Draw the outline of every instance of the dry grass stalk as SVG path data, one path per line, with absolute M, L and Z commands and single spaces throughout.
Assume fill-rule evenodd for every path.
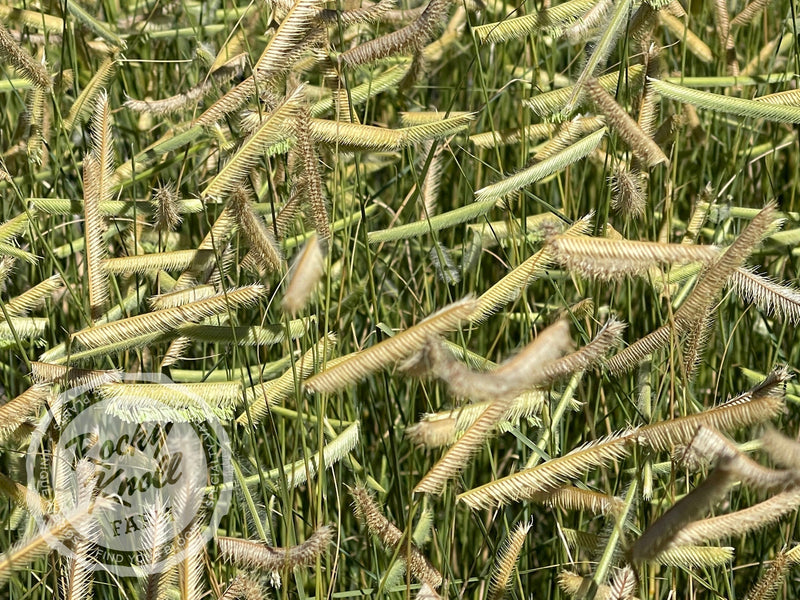
M 122 371 L 118 369 L 106 370 L 87 370 L 68 366 L 32 361 L 31 366 L 32 370 L 31 377 L 35 383 L 54 383 L 64 387 L 86 387 L 91 390 L 107 383 L 117 383 L 122 381 Z
M 704 546 L 680 546 L 664 550 L 652 558 L 652 562 L 662 565 L 688 569 L 698 569 L 718 567 L 723 566 L 731 562 L 734 556 L 734 548 L 730 547 Z
M 64 281 L 60 274 L 56 274 L 35 285 L 7 302 L 5 306 L 5 313 L 10 317 L 23 316 L 36 308 L 56 292 L 64 289 Z M 4 315 L 0 314 L 0 321 L 4 320 Z
M 745 596 L 745 600 L 772 600 L 776 597 L 784 578 L 792 565 L 788 557 L 786 552 L 782 550 L 775 557 L 769 567 Z
M 262 600 L 265 596 L 265 591 L 259 581 L 253 578 L 241 575 L 237 575 L 229 583 L 223 594 L 219 598 L 219 600 Z
M 541 161 L 561 152 L 576 142 L 587 134 L 593 133 L 605 125 L 605 120 L 603 117 L 578 115 L 570 120 L 562 123 L 554 130 L 552 138 L 544 144 L 534 155 L 534 160 Z
M 609 593 L 610 600 L 633 600 L 638 584 L 637 576 L 629 564 L 617 570 L 611 581 Z
M 620 498 L 606 494 L 572 486 L 563 486 L 551 491 L 531 494 L 529 499 L 536 502 L 541 502 L 549 506 L 557 507 L 567 511 L 584 511 L 592 514 L 608 516 L 619 513 L 624 505 L 624 501 Z
M 600 0 L 580 18 L 575 20 L 570 26 L 566 28 L 563 35 L 568 39 L 571 44 L 577 44 L 585 40 L 593 34 L 595 29 L 607 23 L 609 12 L 613 4 L 613 0 Z
M 98 97 L 96 107 L 92 115 L 91 132 L 91 152 L 84 159 L 84 222 L 86 242 L 85 246 L 90 305 L 93 319 L 101 316 L 109 299 L 109 281 L 101 263 L 107 257 L 107 247 L 103 237 L 105 226 L 100 210 L 100 205 L 110 200 L 112 196 L 113 174 L 113 142 L 111 132 L 111 116 L 107 93 L 101 92 Z
M 20 541 L 0 556 L 0 582 L 6 582 L 11 575 L 25 567 L 35 560 L 50 553 L 51 549 L 51 544 L 55 541 L 63 543 L 78 540 L 86 540 L 82 533 L 88 531 L 90 523 L 96 519 L 94 510 L 101 510 L 105 503 L 93 499 L 91 491 L 94 487 L 93 481 L 90 489 L 86 489 L 89 482 L 87 473 L 87 462 L 80 462 L 76 469 L 78 480 L 78 502 L 70 510 L 53 515 L 47 527 L 36 533 Z M 91 468 L 92 475 L 95 469 Z
M 186 270 L 198 273 L 216 264 L 216 256 L 213 250 L 177 250 L 166 252 L 158 252 L 103 259 L 100 266 L 109 274 L 142 273 L 165 271 L 181 271 Z
M 96 104 L 98 96 L 109 83 L 116 71 L 116 61 L 114 57 L 108 56 L 97 69 L 89 82 L 75 101 L 66 117 L 62 123 L 62 127 L 66 132 L 71 132 L 76 123 L 82 123 L 89 116 Z
M 707 265 L 694 288 L 674 314 L 674 329 L 670 326 L 665 325 L 638 340 L 610 359 L 608 363 L 609 370 L 613 373 L 621 373 L 633 369 L 647 356 L 669 344 L 674 334 L 682 335 L 697 327 L 699 322 L 707 317 L 710 309 L 727 281 L 754 250 L 772 225 L 776 209 L 774 202 L 770 202 L 756 215 L 728 248 Z
M 283 239 L 286 235 L 300 211 L 302 200 L 301 196 L 295 192 L 288 199 L 278 212 L 273 223 L 273 227 L 276 232 L 278 239 Z
M 227 83 L 233 79 L 239 77 L 243 71 L 244 65 L 244 55 L 240 55 L 230 60 L 227 64 L 209 73 L 204 80 L 184 92 L 169 97 L 156 100 L 138 100 L 130 98 L 124 103 L 125 108 L 138 112 L 145 112 L 161 116 L 170 114 L 190 109 L 219 86 Z
M 775 202 L 770 202 L 756 215 L 728 248 L 709 265 L 685 301 L 675 313 L 675 321 L 679 328 L 692 323 L 703 317 L 707 308 L 716 300 L 727 280 L 742 264 L 760 243 L 764 235 L 773 224 L 776 207 Z
M 543 365 L 540 379 L 537 385 L 546 386 L 579 371 L 584 371 L 603 362 L 609 350 L 619 343 L 623 330 L 627 327 L 626 323 L 621 322 L 612 317 L 603 326 L 592 341 L 580 349 L 548 364 Z
M 204 198 L 222 199 L 243 185 L 250 172 L 262 158 L 265 150 L 270 146 L 289 137 L 291 130 L 291 122 L 298 112 L 303 93 L 302 85 L 290 91 L 280 104 L 263 119 L 258 127 L 241 145 L 235 153 L 215 177 L 201 193 Z
M 637 443 L 658 451 L 666 451 L 678 445 L 687 445 L 692 439 L 700 426 L 712 427 L 721 431 L 733 431 L 763 422 L 775 417 L 784 407 L 783 399 L 778 396 L 766 396 L 751 399 L 743 402 L 735 402 L 719 405 L 699 413 L 652 424 L 640 428 L 636 431 Z
M 789 321 L 793 324 L 800 322 L 800 291 L 791 286 L 778 283 L 769 278 L 759 274 L 753 269 L 739 268 L 730 276 L 728 283 L 739 296 L 747 303 L 753 304 L 766 314 Z
M 415 358 L 415 363 L 424 367 L 425 371 L 447 383 L 450 392 L 459 397 L 468 398 L 474 401 L 492 401 L 513 399 L 523 392 L 536 386 L 541 377 L 536 369 L 553 361 L 569 348 L 571 341 L 568 336 L 569 328 L 566 320 L 559 320 L 541 333 L 515 356 L 488 372 L 473 371 L 463 363 L 459 361 L 436 339 L 429 340 L 420 355 Z
M 731 27 L 743 26 L 753 21 L 754 17 L 772 1 L 770 0 L 751 0 L 740 13 L 738 13 L 730 23 Z
M 42 166 L 46 165 L 48 156 L 47 150 L 50 134 L 50 111 L 47 101 L 48 92 L 37 85 L 30 95 L 28 103 L 28 122 L 30 127 L 27 145 L 27 152 L 30 159 L 38 165 Z
M 243 107 L 255 94 L 258 89 L 263 89 L 277 77 L 288 72 L 309 47 L 317 42 L 321 34 L 320 30 L 312 28 L 321 5 L 319 0 L 300 0 L 293 5 L 268 43 L 256 64 L 252 75 L 226 93 L 194 121 L 196 125 L 208 126 L 212 125 L 229 114 Z

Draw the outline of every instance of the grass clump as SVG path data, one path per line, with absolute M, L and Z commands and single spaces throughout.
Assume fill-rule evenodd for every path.
M 9 0 L 0 9 L 0 594 L 12 598 L 180 598 L 515 597 L 673 598 L 677 595 L 761 598 L 798 597 L 788 580 L 800 557 L 795 513 L 800 506 L 799 387 L 790 380 L 800 362 L 798 277 L 800 232 L 797 67 L 800 62 L 793 10 L 788 0 L 719 2 L 587 0 L 515 5 L 493 0 L 323 3 L 319 0 L 272 0 L 267 3 L 25 3 Z M 99 433 L 93 429 L 73 457 L 60 445 L 76 413 L 98 406 L 128 424 L 205 433 L 230 460 L 224 482 L 203 468 L 145 505 L 131 573 L 106 572 L 101 514 L 120 500 L 103 477 Z M 227 510 L 217 518 L 197 498 L 230 492 Z

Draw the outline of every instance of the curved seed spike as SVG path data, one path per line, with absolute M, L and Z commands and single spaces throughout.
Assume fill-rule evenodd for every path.
M 551 28 L 558 29 L 578 19 L 594 6 L 598 0 L 569 0 L 530 15 L 508 19 L 499 22 L 482 25 L 472 28 L 481 44 L 493 44 L 524 37 L 538 30 Z
M 244 568 L 253 568 L 265 571 L 288 571 L 297 566 L 307 567 L 315 563 L 316 558 L 324 552 L 330 544 L 334 536 L 334 529 L 330 526 L 324 526 L 319 528 L 304 542 L 296 546 L 285 548 L 277 548 L 268 546 L 259 542 L 222 536 L 217 538 L 217 543 L 222 557 L 226 560 Z
M 306 390 L 314 393 L 333 392 L 363 378 L 372 372 L 403 360 L 418 351 L 431 336 L 454 330 L 467 320 L 475 307 L 475 300 L 469 297 L 444 308 L 417 324 L 365 350 L 355 353 L 322 372 L 308 379 L 303 386 Z
M 51 78 L 46 68 L 38 62 L 24 49 L 17 43 L 3 23 L 0 23 L 0 59 L 10 64 L 22 74 L 27 79 L 48 92 L 52 87 L 52 83 Z
M 667 566 L 689 569 L 702 569 L 723 566 L 732 561 L 734 556 L 734 548 L 730 547 L 702 546 L 681 546 L 665 550 L 653 557 L 652 562 Z
M 293 315 L 300 311 L 306 304 L 317 285 L 325 270 L 325 254 L 322 243 L 313 235 L 308 241 L 304 249 L 298 256 L 290 272 L 289 283 L 282 301 L 283 308 Z
M 480 189 L 475 192 L 476 199 L 480 201 L 493 199 L 498 200 L 507 195 L 562 170 L 568 166 L 587 156 L 596 149 L 607 132 L 604 127 L 596 132 L 591 134 L 560 152 L 513 175 L 500 181 Z
M 325 187 L 320 172 L 319 157 L 310 137 L 310 117 L 307 109 L 303 109 L 296 120 L 294 130 L 297 141 L 296 151 L 302 168 L 298 183 L 299 192 L 309 206 L 309 210 L 314 227 L 322 243 L 326 244 L 331 240 L 330 220 Z
M 756 15 L 769 4 L 772 0 L 751 0 L 740 13 L 736 15 L 730 23 L 731 27 L 742 26 L 752 22 Z
M 542 118 L 562 109 L 576 89 L 575 84 L 558 89 L 539 94 L 522 102 Z M 629 90 L 633 92 L 641 88 L 644 82 L 645 69 L 644 65 L 639 64 L 630 66 L 622 72 L 623 81 L 627 82 Z M 620 74 L 617 70 L 613 72 L 599 77 L 597 81 L 604 90 L 610 93 L 615 93 L 620 84 Z
M 429 585 L 433 588 L 439 588 L 442 583 L 442 576 L 430 563 L 418 548 L 405 537 L 404 533 L 383 515 L 375 502 L 365 488 L 358 486 L 350 490 L 354 503 L 354 511 L 357 517 L 364 522 L 371 534 L 378 538 L 391 550 L 396 550 L 406 560 L 410 573 L 418 580 Z
M 571 486 L 563 486 L 549 492 L 539 492 L 530 495 L 530 500 L 543 503 L 549 506 L 559 507 L 567 511 L 585 511 L 593 514 L 604 515 L 612 515 L 620 512 L 624 505 L 623 499 L 598 492 Z
M 716 517 L 690 523 L 682 528 L 672 539 L 670 547 L 703 543 L 716 541 L 728 537 L 740 536 L 767 526 L 776 522 L 786 515 L 796 511 L 800 503 L 800 489 L 794 489 L 778 494 L 767 500 L 742 510 Z
M 679 417 L 641 427 L 635 433 L 638 443 L 658 451 L 667 451 L 676 446 L 689 444 L 700 426 L 712 427 L 721 431 L 733 431 L 764 422 L 776 416 L 783 409 L 784 403 L 782 397 L 772 396 L 756 398 L 722 404 L 696 414 Z
M 489 592 L 489 598 L 492 600 L 500 600 L 505 594 L 505 592 L 510 583 L 512 574 L 526 537 L 533 524 L 530 520 L 518 524 L 509 536 L 499 556 L 493 572 Z
M 490 401 L 469 404 L 450 410 L 425 415 L 418 423 L 407 428 L 405 433 L 413 443 L 431 449 L 451 445 L 475 422 L 491 403 Z M 538 414 L 547 399 L 545 391 L 533 391 L 524 393 L 515 399 L 506 413 L 501 417 L 499 424 L 507 423 L 515 424 L 524 418 L 530 418 Z
M 631 555 L 634 561 L 642 562 L 651 560 L 665 549 L 671 546 L 679 546 L 673 541 L 685 525 L 710 509 L 726 494 L 729 488 L 735 481 L 735 473 L 729 467 L 728 461 L 722 461 L 718 467 L 707 477 L 705 481 L 674 505 L 648 528 L 631 547 Z
M 609 10 L 610 16 L 597 41 L 577 81 L 571 96 L 562 110 L 562 114 L 567 115 L 571 114 L 579 103 L 584 92 L 585 85 L 605 63 L 611 51 L 623 29 L 625 24 L 629 17 L 632 0 L 615 0 L 615 5 Z
M 773 315 L 780 319 L 785 319 L 796 325 L 800 320 L 800 291 L 791 286 L 783 285 L 757 273 L 755 269 L 739 268 L 729 278 L 728 283 L 737 294 L 746 302 L 752 303 L 760 310 L 769 315 Z
M 90 114 L 96 104 L 97 98 L 106 85 L 107 86 L 116 72 L 116 59 L 113 57 L 107 57 L 95 72 L 91 79 L 73 104 L 67 116 L 62 123 L 62 128 L 70 133 L 77 122 L 83 122 Z
M 654 90 L 663 97 L 689 104 L 699 108 L 751 118 L 761 118 L 777 122 L 800 123 L 800 107 L 792 106 L 787 106 L 728 96 L 688 88 L 662 80 L 648 79 Z
M 747 593 L 744 600 L 772 600 L 776 597 L 785 576 L 792 565 L 785 551 L 781 551 L 774 558 L 771 565 L 762 575 L 752 588 Z
M 245 187 L 241 186 L 235 190 L 230 199 L 230 209 L 239 228 L 245 236 L 251 247 L 251 255 L 258 268 L 265 268 L 270 272 L 282 270 L 283 258 L 281 251 L 276 242 L 273 233 L 267 226 L 262 217 L 254 212 L 250 193 Z
M 223 313 L 241 306 L 249 306 L 254 304 L 267 292 L 263 285 L 257 284 L 236 289 L 230 290 L 212 297 L 171 308 L 138 315 L 124 319 L 95 326 L 73 334 L 72 339 L 86 349 L 93 349 L 122 340 L 149 334 L 168 332 L 175 330 L 182 324 L 199 321 L 210 316 Z
M 441 26 L 448 13 L 451 4 L 450 0 L 430 0 L 426 8 L 414 22 L 399 30 L 369 41 L 344 52 L 339 57 L 339 61 L 351 68 L 370 63 L 398 54 L 419 52 Z
M 556 261 L 570 270 L 585 276 L 604 280 L 646 274 L 651 269 L 677 264 L 696 262 L 709 263 L 718 257 L 720 251 L 714 246 L 685 245 L 643 241 L 637 241 L 567 235 L 556 235 L 547 240 Z
M 610 128 L 615 131 L 625 142 L 634 154 L 648 169 L 663 163 L 669 166 L 669 160 L 661 149 L 642 129 L 638 124 L 594 78 L 586 82 L 586 89 L 590 98 L 597 108 L 605 117 Z
M 137 100 L 129 98 L 123 106 L 128 109 L 137 112 L 145 112 L 160 116 L 174 113 L 190 109 L 216 88 L 240 76 L 244 69 L 244 54 L 230 60 L 226 65 L 209 73 L 205 79 L 185 92 L 157 100 Z
M 554 458 L 534 467 L 481 486 L 460 494 L 457 499 L 464 502 L 472 509 L 487 508 L 502 505 L 527 498 L 531 494 L 553 490 L 572 478 L 578 477 L 590 469 L 603 466 L 628 455 L 634 439 L 630 432 L 622 432 L 581 446 L 562 457 Z
M 256 92 L 278 76 L 289 71 L 306 49 L 317 42 L 321 34 L 320 30 L 312 28 L 320 7 L 320 0 L 298 0 L 289 11 L 268 43 L 255 66 L 253 74 L 224 95 L 197 118 L 194 124 L 206 127 L 212 125 L 227 115 L 241 108 Z
M 51 402 L 54 398 L 52 389 L 49 384 L 37 383 L 18 396 L 10 400 L 0 407 L 0 441 L 7 439 L 29 420 L 37 416 L 40 409 L 46 402 Z
M 24 315 L 37 307 L 45 300 L 54 293 L 64 288 L 64 281 L 60 274 L 56 274 L 44 280 L 7 302 L 5 308 L 5 313 L 11 317 Z M 0 319 L 3 318 L 0 314 Z
M 290 127 L 289 120 L 295 116 L 299 108 L 303 93 L 303 86 L 298 86 L 286 98 L 279 107 L 274 110 L 242 145 L 239 149 L 207 187 L 201 193 L 201 197 L 221 199 L 240 185 L 269 146 L 287 138 L 290 133 Z
M 169 252 L 162 252 L 104 259 L 101 263 L 101 268 L 108 274 L 144 273 L 163 271 L 190 270 L 196 272 L 202 271 L 216 262 L 216 256 L 213 250 L 178 250 Z
M 543 331 L 516 356 L 501 365 L 491 373 L 477 374 L 471 372 L 456 361 L 448 360 L 434 348 L 432 372 L 449 383 L 451 390 L 469 397 L 491 399 L 491 403 L 465 433 L 443 456 L 414 488 L 414 493 L 426 493 L 441 494 L 445 484 L 463 468 L 496 424 L 509 409 L 518 394 L 537 385 L 543 377 L 540 365 L 545 367 L 563 352 L 569 346 L 568 326 L 565 320 L 561 320 Z
M 95 389 L 105 384 L 122 382 L 122 371 L 117 369 L 109 370 L 86 370 L 68 366 L 32 361 L 31 366 L 32 370 L 31 377 L 35 383 L 54 383 L 64 387 L 86 387 L 90 389 Z

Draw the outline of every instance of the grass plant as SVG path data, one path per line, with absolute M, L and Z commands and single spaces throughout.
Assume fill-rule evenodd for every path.
M 797 4 L 789 0 L 580 0 L 510 3 L 503 0 L 349 0 L 24 2 L 0 1 L 0 599 L 159 599 L 544 598 L 799 598 L 800 387 L 791 381 L 799 366 L 800 108 Z M 31 452 L 60 463 L 59 437 L 76 406 L 58 393 L 75 386 L 122 418 L 194 424 L 213 414 L 230 440 L 232 471 L 224 484 L 206 478 L 144 514 L 150 545 L 136 556 L 142 572 L 122 576 L 92 568 L 101 558 L 93 511 L 109 506 L 90 460 L 76 461 L 70 497 L 60 485 L 34 492 L 25 467 Z M 230 507 L 205 540 L 195 492 L 231 490 Z M 145 570 L 165 558 L 154 549 L 173 533 L 168 514 L 190 515 L 179 543 L 166 550 L 179 561 L 164 572 Z M 141 373 L 167 375 L 184 391 L 127 378 Z M 37 448 L 28 448 L 39 421 L 53 418 Z M 70 547 L 71 555 L 51 550 L 55 541 Z

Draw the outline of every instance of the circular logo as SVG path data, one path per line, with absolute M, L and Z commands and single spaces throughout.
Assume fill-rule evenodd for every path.
M 186 385 L 177 384 L 160 374 L 125 375 L 121 383 L 106 384 L 98 395 L 85 386 L 64 390 L 32 436 L 26 460 L 29 493 L 27 502 L 43 533 L 58 529 L 59 535 L 47 535 L 48 543 L 58 551 L 69 556 L 77 552 L 92 552 L 94 568 L 104 568 L 120 576 L 141 576 L 165 571 L 189 553 L 198 552 L 214 533 L 228 509 L 232 486 L 229 440 L 210 403 Z M 52 510 L 42 510 L 42 498 L 52 500 Z

